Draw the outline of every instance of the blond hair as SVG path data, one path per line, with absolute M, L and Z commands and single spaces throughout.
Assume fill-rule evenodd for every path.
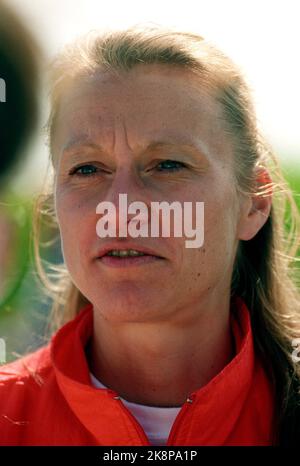
M 273 198 L 271 212 L 265 224 L 251 241 L 240 241 L 232 279 L 231 293 L 242 297 L 250 311 L 256 348 L 269 371 L 276 388 L 277 410 L 274 443 L 287 444 L 295 442 L 300 432 L 299 397 L 298 382 L 300 378 L 299 368 L 291 357 L 293 339 L 300 336 L 299 316 L 300 312 L 295 259 L 299 246 L 299 213 L 273 153 L 259 132 L 248 86 L 239 69 L 228 57 L 198 35 L 154 26 L 150 27 L 133 27 L 126 30 L 90 34 L 73 45 L 67 47 L 52 65 L 51 112 L 48 123 L 51 162 L 54 166 L 52 140 L 61 97 L 71 82 L 80 77 L 89 75 L 99 70 L 114 73 L 127 71 L 139 65 L 158 64 L 179 67 L 195 74 L 199 79 L 199 86 L 206 86 L 221 106 L 224 119 L 224 130 L 233 138 L 235 150 L 235 172 L 237 188 L 240 193 L 265 196 L 273 189 Z M 57 280 L 50 281 L 41 261 L 39 251 L 39 234 L 41 215 L 51 216 L 56 226 L 53 205 L 53 192 L 39 199 L 35 221 L 35 251 L 37 267 L 41 278 L 54 300 L 51 318 L 53 331 L 75 316 L 87 301 L 73 283 L 64 265 L 52 269 Z M 266 167 L 270 171 L 273 181 L 259 186 L 256 184 L 255 171 L 258 166 Z M 289 228 L 284 227 L 288 219 Z

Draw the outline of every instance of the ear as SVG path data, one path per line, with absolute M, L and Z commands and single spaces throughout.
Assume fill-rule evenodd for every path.
M 252 239 L 265 224 L 270 214 L 272 203 L 272 179 L 267 169 L 263 167 L 256 167 L 256 192 L 252 195 L 248 195 L 243 199 L 241 204 L 240 219 L 238 227 L 238 239 L 247 241 Z

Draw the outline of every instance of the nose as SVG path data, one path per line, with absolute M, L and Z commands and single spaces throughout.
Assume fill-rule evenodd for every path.
M 116 225 L 116 233 L 117 237 L 129 236 L 128 224 L 134 222 L 140 222 L 137 230 L 146 230 L 149 228 L 150 208 L 151 200 L 149 194 L 136 168 L 133 164 L 124 164 L 116 169 L 115 175 L 104 199 L 103 200 L 113 205 L 114 209 L 108 210 L 106 216 L 107 224 Z M 138 219 L 134 219 L 138 214 Z
M 124 163 L 123 165 L 117 168 L 113 179 L 109 189 L 106 196 L 105 200 L 109 201 L 113 203 L 117 206 L 120 194 L 127 194 L 128 202 L 129 203 L 136 201 L 142 201 L 147 203 L 145 192 L 146 190 L 143 181 L 140 176 L 137 168 L 132 164 Z

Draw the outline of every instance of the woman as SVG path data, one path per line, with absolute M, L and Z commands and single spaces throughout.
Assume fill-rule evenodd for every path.
M 299 295 L 290 275 L 281 203 L 288 192 L 282 192 L 283 181 L 270 151 L 258 133 L 247 87 L 239 71 L 229 59 L 197 35 L 167 30 L 157 27 L 90 35 L 86 40 L 67 48 L 54 64 L 49 125 L 51 159 L 54 170 L 53 196 L 49 197 L 60 232 L 65 265 L 60 274 L 60 282 L 52 286 L 55 297 L 52 321 L 58 329 L 49 345 L 2 369 L 1 404 L 1 444 L 24 445 L 263 445 L 296 444 L 299 434 L 298 384 L 299 368 L 292 358 L 292 340 L 299 335 Z M 204 203 L 204 244 L 195 248 L 186 248 L 185 236 L 133 237 L 119 234 L 124 211 L 119 207 L 119 194 L 127 194 L 128 204 L 137 201 L 150 208 L 152 202 Z M 116 208 L 117 218 L 108 217 L 107 223 L 115 222 L 117 237 L 101 237 L 97 234 L 98 204 L 107 201 Z M 297 249 L 296 241 L 288 247 Z

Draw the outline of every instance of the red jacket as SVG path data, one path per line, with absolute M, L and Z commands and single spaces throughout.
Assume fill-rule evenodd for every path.
M 21 359 L 0 368 L 0 445 L 130 445 L 135 446 L 150 445 L 142 428 L 113 390 L 94 388 L 91 384 L 84 348 L 92 332 L 93 318 L 92 305 L 87 305 L 73 320 L 62 327 L 52 338 L 51 342 L 45 347 Z M 226 367 L 205 386 L 192 393 L 181 409 L 172 427 L 167 445 L 271 445 L 274 408 L 274 395 L 272 387 L 263 367 L 254 351 L 249 312 L 242 300 L 237 297 L 231 309 L 231 322 L 236 348 L 236 355 Z

